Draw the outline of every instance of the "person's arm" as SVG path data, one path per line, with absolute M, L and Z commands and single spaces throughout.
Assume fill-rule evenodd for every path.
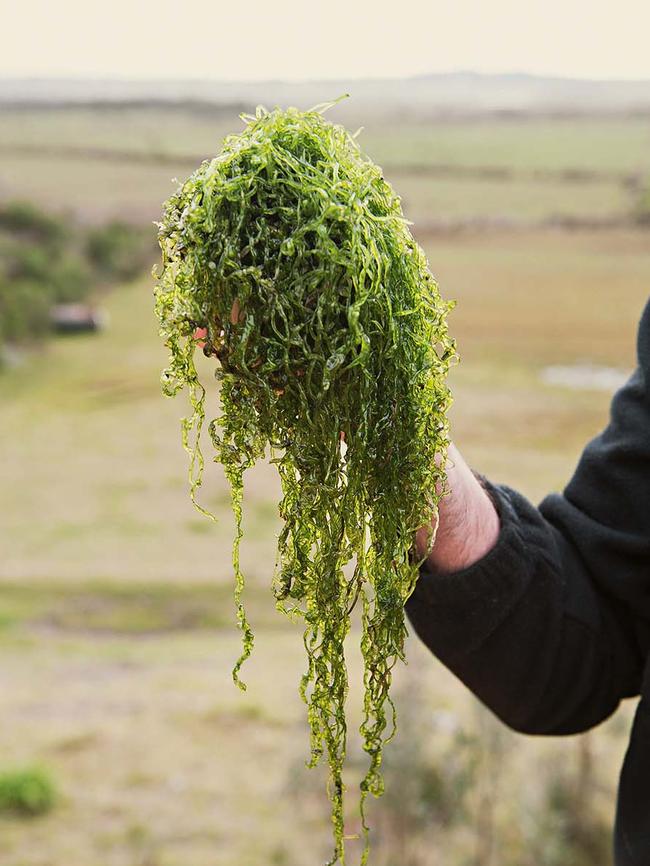
M 638 693 L 650 639 L 650 394 L 650 304 L 639 328 L 639 368 L 613 399 L 609 426 L 586 447 L 574 475 L 563 494 L 548 495 L 537 509 L 515 489 L 492 483 L 481 476 L 475 479 L 491 500 L 500 521 L 497 533 L 483 498 L 461 469 L 462 483 L 455 485 L 452 473 L 448 506 L 440 509 L 439 536 L 405 609 L 421 639 L 478 697 L 512 728 L 531 733 L 569 733 L 585 730 L 608 716 L 623 698 Z
M 435 543 L 427 558 L 427 567 L 435 572 L 451 572 L 465 568 L 477 561 L 495 545 L 499 531 L 499 518 L 493 502 L 454 444 L 452 443 L 448 450 L 446 471 L 447 475 L 447 485 L 450 491 L 439 503 Z M 416 547 L 421 556 L 425 552 L 427 531 L 424 527 L 416 534 Z

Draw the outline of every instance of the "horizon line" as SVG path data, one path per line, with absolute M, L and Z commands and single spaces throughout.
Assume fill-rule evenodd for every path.
M 271 78 L 216 78 L 197 76 L 124 76 L 108 74 L 77 75 L 70 73 L 48 73 L 28 74 L 0 73 L 0 82 L 43 83 L 96 83 L 129 84 L 162 83 L 173 84 L 256 85 L 282 85 L 289 86 L 344 82 L 405 82 L 448 77 L 463 77 L 542 80 L 546 81 L 603 84 L 650 84 L 650 77 L 634 77 L 588 76 L 560 73 L 546 73 L 522 70 L 483 71 L 465 68 L 453 69 L 403 75 L 372 75 L 347 77 L 343 76 L 296 78 L 275 77 Z

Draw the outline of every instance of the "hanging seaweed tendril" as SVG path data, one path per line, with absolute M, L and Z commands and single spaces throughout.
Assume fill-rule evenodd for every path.
M 242 604 L 243 579 L 239 563 L 244 472 L 268 453 L 278 469 L 283 495 L 279 508 L 282 521 L 273 586 L 279 609 L 303 619 L 307 666 L 299 689 L 308 709 L 312 766 L 324 755 L 328 764 L 335 847 L 330 863 L 345 863 L 343 801 L 348 679 L 343 647 L 356 603 L 361 610 L 364 699 L 361 736 L 370 764 L 361 785 L 361 818 L 364 838 L 363 863 L 368 859 L 368 831 L 364 811 L 366 796 L 382 794 L 381 749 L 394 732 L 395 714 L 389 694 L 393 665 L 403 657 L 405 630 L 403 607 L 416 582 L 419 564 L 412 554 L 415 531 L 432 520 L 445 484 L 444 457 L 448 444 L 447 413 L 451 400 L 445 377 L 457 354 L 445 321 L 453 302 L 442 301 L 422 251 L 412 238 L 396 194 L 346 130 L 323 119 L 322 107 L 307 111 L 258 108 L 241 133 L 227 137 L 219 156 L 202 164 L 167 202 L 158 232 L 163 257 L 155 293 L 162 336 L 172 356 L 161 380 L 167 396 L 188 387 L 192 412 L 183 422 L 183 441 L 190 455 L 190 486 L 195 503 L 204 463 L 199 441 L 206 414 L 206 392 L 196 370 L 197 329 L 202 329 L 204 354 L 215 357 L 221 409 L 207 425 L 217 461 L 222 464 L 231 487 L 236 529 L 233 550 L 237 614 L 244 648 L 232 675 L 241 688 L 239 669 L 252 650 L 253 635 Z

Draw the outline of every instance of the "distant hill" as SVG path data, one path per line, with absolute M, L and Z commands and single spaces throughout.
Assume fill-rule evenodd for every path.
M 650 114 L 650 81 L 603 81 L 540 77 L 524 74 L 485 75 L 471 72 L 456 72 L 401 79 L 363 80 L 334 80 L 315 82 L 278 82 L 155 81 L 0 79 L 0 105 L 17 107 L 138 104 L 213 111 L 217 107 L 250 111 L 259 103 L 269 106 L 294 104 L 302 108 L 333 99 L 347 92 L 352 96 L 337 108 L 337 116 L 349 118 L 389 114 L 394 117 L 474 116 L 479 115 L 539 115 Z

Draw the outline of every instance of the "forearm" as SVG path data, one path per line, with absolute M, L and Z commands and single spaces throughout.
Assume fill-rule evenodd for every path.
M 437 519 L 432 523 L 436 534 L 435 543 L 427 558 L 427 566 L 432 572 L 447 573 L 468 567 L 485 555 L 496 543 L 499 532 L 499 517 L 492 501 L 453 443 L 449 447 L 447 463 L 447 480 L 449 491 L 439 502 Z M 426 551 L 426 541 L 430 530 L 423 526 L 416 535 L 416 547 L 422 557 Z
M 431 570 L 425 561 L 414 592 L 405 606 L 412 624 L 427 647 L 508 725 L 530 733 L 566 733 L 583 730 L 599 722 L 613 711 L 622 697 L 637 693 L 643 664 L 634 637 L 631 613 L 596 589 L 570 541 L 516 490 L 483 480 L 497 509 L 500 525 L 496 543 L 475 563 L 450 573 Z
M 573 477 L 562 494 L 550 494 L 536 507 L 514 489 L 473 477 L 455 448 L 450 449 L 449 494 L 440 501 L 438 539 L 421 568 L 420 577 L 406 606 L 410 620 L 425 644 L 479 697 L 512 727 L 531 732 L 558 733 L 583 730 L 606 717 L 622 698 L 637 694 L 650 645 L 649 560 L 650 556 L 650 301 L 640 321 L 638 340 L 638 368 L 612 399 L 609 425 L 586 446 Z M 416 544 L 425 556 L 427 530 L 418 531 Z M 490 511 L 491 501 L 497 507 L 498 527 Z

